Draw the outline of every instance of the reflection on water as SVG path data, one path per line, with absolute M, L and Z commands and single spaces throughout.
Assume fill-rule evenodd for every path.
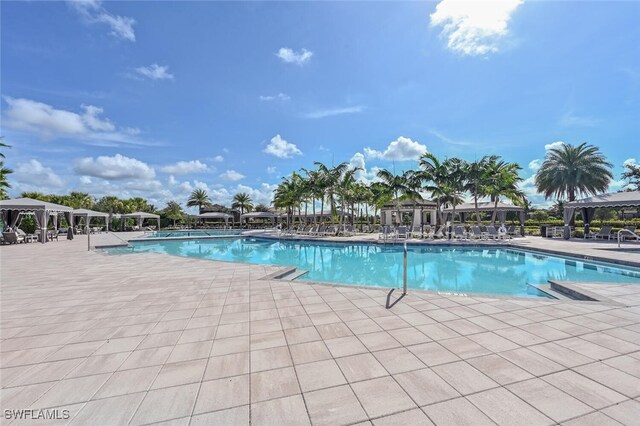
M 539 292 L 527 284 L 542 284 L 551 279 L 561 280 L 624 283 L 640 283 L 640 270 L 587 262 L 505 248 L 459 247 L 408 247 L 408 286 L 412 288 L 451 292 L 478 293 L 529 296 L 540 296 Z M 214 239 L 135 242 L 132 252 L 155 252 L 188 257 L 276 265 L 291 266 L 310 271 L 298 280 L 329 282 L 389 287 L 398 287 L 402 281 L 402 247 L 365 244 L 345 244 L 318 242 L 284 241 L 251 238 L 235 239 Z M 109 252 L 125 252 L 121 248 Z

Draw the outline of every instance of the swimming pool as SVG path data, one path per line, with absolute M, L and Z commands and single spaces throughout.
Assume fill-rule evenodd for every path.
M 194 237 L 217 236 L 230 236 L 241 235 L 242 230 L 222 230 L 224 229 L 217 230 L 182 230 L 160 231 L 156 231 L 150 234 L 145 235 L 145 238 L 160 238 L 183 237 Z
M 536 297 L 545 297 L 544 293 L 527 284 L 546 284 L 549 279 L 564 280 L 640 284 L 640 269 L 614 266 L 607 264 L 566 258 L 517 249 L 497 247 L 408 246 L 408 287 L 414 289 L 462 293 L 472 293 Z M 403 247 L 396 245 L 354 244 L 308 241 L 284 241 L 244 237 L 236 238 L 151 241 L 132 243 L 133 248 L 113 248 L 104 250 L 113 254 L 150 252 L 197 258 L 273 265 L 292 266 L 309 272 L 296 280 L 387 287 L 398 287 L 402 281 Z

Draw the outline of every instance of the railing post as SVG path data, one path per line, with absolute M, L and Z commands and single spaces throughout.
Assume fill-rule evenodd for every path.
M 407 292 L 407 245 L 405 241 L 404 246 L 403 267 L 403 294 L 404 296 Z

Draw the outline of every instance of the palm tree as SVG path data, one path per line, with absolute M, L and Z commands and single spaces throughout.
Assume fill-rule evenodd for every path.
M 545 199 L 553 197 L 566 199 L 570 202 L 575 200 L 578 195 L 593 195 L 606 191 L 613 177 L 610 170 L 613 166 L 600 151 L 597 147 L 583 143 L 577 146 L 566 143 L 559 147 L 549 150 L 542 164 L 535 177 L 535 182 L 538 192 L 544 193 Z
M 206 191 L 202 189 L 196 189 L 192 191 L 192 192 L 187 202 L 186 207 L 198 207 L 200 213 L 203 206 L 210 206 L 211 202 L 209 197 Z
M 256 212 L 269 212 L 271 211 L 269 207 L 267 205 L 263 204 L 258 204 L 252 209 Z
M 249 194 L 245 193 L 238 193 L 233 197 L 233 201 L 231 207 L 235 209 L 241 209 L 241 215 L 252 210 L 253 204 Z
M 627 179 L 629 182 L 624 186 L 631 190 L 640 190 L 640 166 L 630 163 L 625 163 L 624 166 L 625 170 L 622 176 L 623 179 Z
M 173 226 L 176 227 L 176 220 L 184 220 L 184 213 L 180 204 L 175 201 L 169 201 L 166 206 L 161 213 L 169 219 L 173 221 Z
M 442 224 L 443 220 L 441 206 L 451 203 L 455 207 L 455 205 L 460 204 L 460 194 L 462 190 L 462 177 L 463 163 L 457 159 L 448 159 L 441 162 L 436 156 L 431 153 L 427 152 L 420 157 L 419 164 L 422 170 L 419 172 L 422 180 L 426 185 L 422 188 L 431 193 L 436 202 L 437 220 L 437 224 Z M 455 217 L 455 209 L 453 216 Z
M 285 178 L 283 180 L 274 191 L 274 195 L 273 204 L 275 208 L 281 208 L 286 210 L 287 216 L 287 223 L 291 224 L 293 220 L 293 210 L 300 205 L 299 192 L 299 186 L 295 172 L 291 177 Z
M 87 193 L 81 192 L 71 192 L 67 198 L 67 201 L 70 207 L 72 207 L 75 209 L 81 209 L 79 208 L 89 209 L 93 208 L 95 202 L 94 198 Z
M 480 223 L 480 215 L 478 203 L 478 200 L 486 195 L 486 188 L 489 183 L 490 175 L 487 171 L 489 164 L 496 161 L 499 157 L 495 155 L 485 156 L 479 160 L 477 160 L 467 164 L 464 170 L 464 174 L 466 178 L 464 190 L 470 192 L 474 201 L 476 221 L 479 226 Z
M 487 183 L 485 189 L 486 193 L 494 203 L 494 209 L 491 221 L 495 224 L 500 197 L 505 197 L 517 205 L 523 205 L 526 197 L 519 187 L 520 182 L 523 180 L 518 173 L 521 168 L 517 163 L 508 163 L 496 159 L 488 164 L 487 173 Z
M 311 198 L 312 210 L 314 226 L 317 222 L 316 209 L 315 203 L 317 199 L 321 201 L 321 212 L 324 206 L 324 197 L 326 188 L 324 182 L 324 177 L 323 173 L 319 170 L 308 170 L 304 168 L 302 170 L 308 175 L 306 180 L 309 184 L 308 189 L 308 194 Z
M 378 210 L 382 208 L 385 205 L 392 201 L 393 197 L 393 193 L 389 189 L 387 186 L 380 182 L 373 182 L 369 188 L 371 196 L 369 200 L 369 204 L 374 207 L 373 218 L 373 224 L 375 225 Z
M 337 214 L 335 201 L 336 188 L 340 178 L 349 167 L 348 163 L 344 162 L 334 167 L 329 168 L 324 164 L 320 162 L 313 162 L 317 167 L 321 175 L 321 179 L 325 192 L 325 196 L 330 205 L 331 213 L 334 218 Z M 320 214 L 325 214 L 322 210 Z M 322 204 L 323 209 L 324 204 Z
M 381 183 L 387 187 L 389 192 L 393 194 L 394 202 L 396 208 L 397 218 L 397 222 L 401 223 L 400 201 L 408 199 L 420 199 L 422 198 L 417 189 L 419 185 L 419 176 L 414 171 L 410 170 L 405 171 L 402 175 L 396 175 L 385 169 L 380 169 L 376 175 L 381 179 Z

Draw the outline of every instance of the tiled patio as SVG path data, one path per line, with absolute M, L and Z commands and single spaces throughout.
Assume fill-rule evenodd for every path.
M 87 250 L 85 236 L 72 241 L 0 247 L 1 287 L 1 409 L 69 409 L 70 419 L 48 422 L 56 424 L 186 424 L 321 425 L 356 424 L 390 425 L 469 424 L 529 425 L 562 423 L 569 425 L 637 424 L 640 417 L 640 290 L 621 286 L 601 287 L 608 297 L 626 306 L 598 303 L 453 296 L 413 291 L 390 310 L 385 309 L 386 291 L 260 279 L 278 268 L 147 254 L 111 256 Z M 3 424 L 22 424 L 5 418 Z M 29 419 L 26 424 L 47 424 Z

